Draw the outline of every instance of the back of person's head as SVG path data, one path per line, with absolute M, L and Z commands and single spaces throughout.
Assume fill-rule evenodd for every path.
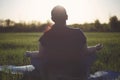
M 66 21 L 68 17 L 66 11 L 64 7 L 57 5 L 59 6 L 55 6 L 52 10 L 51 13 L 52 19 L 54 22 L 61 21 Z

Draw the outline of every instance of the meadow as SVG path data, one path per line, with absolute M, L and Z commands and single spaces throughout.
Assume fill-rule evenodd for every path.
M 29 59 L 24 56 L 24 55 L 26 51 L 31 51 L 38 50 L 38 45 L 39 41 L 38 41 L 42 33 L 0 33 L 0 65 L 23 65 L 30 64 L 30 63 Z M 105 46 L 104 47 L 101 51 L 97 52 L 97 59 L 96 61 L 93 65 L 91 69 L 91 72 L 94 72 L 100 70 L 108 70 L 120 72 L 120 33 L 116 33 L 108 32 L 110 33 L 98 32 L 85 32 L 85 34 L 87 38 L 88 46 L 96 45 L 97 43 L 101 43 Z

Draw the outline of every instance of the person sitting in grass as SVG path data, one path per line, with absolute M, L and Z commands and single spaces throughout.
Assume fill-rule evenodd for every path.
M 81 29 L 72 28 L 68 28 L 70 27 L 66 25 L 66 21 L 68 18 L 67 12 L 66 11 L 64 7 L 58 5 L 53 8 L 51 12 L 51 18 L 55 24 L 50 27 L 45 32 L 40 38 L 39 41 L 40 43 L 39 56 L 42 60 L 42 66 L 44 66 L 44 70 L 48 73 L 50 72 L 54 74 L 57 74 L 57 72 L 63 74 L 68 75 L 72 77 L 78 77 L 82 80 L 87 80 L 91 64 L 95 61 L 96 53 L 97 51 L 101 50 L 103 46 L 102 44 L 98 44 L 95 46 L 88 47 L 87 45 L 87 41 L 86 37 Z

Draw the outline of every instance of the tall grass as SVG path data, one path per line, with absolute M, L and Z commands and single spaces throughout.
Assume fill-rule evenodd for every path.
M 31 51 L 38 50 L 38 41 L 40 37 L 43 34 L 41 33 L 0 33 L 0 65 L 23 65 L 30 64 L 29 61 L 30 60 L 26 60 L 28 59 L 24 57 L 24 54 L 25 52 L 30 50 Z M 87 41 L 89 46 L 96 45 L 97 43 L 101 43 L 105 46 L 104 47 L 101 51 L 97 53 L 98 57 L 96 62 L 95 63 L 92 67 L 92 70 L 90 71 L 94 72 L 100 70 L 105 70 L 120 71 L 120 33 L 96 33 L 98 32 L 88 33 L 86 32 L 85 34 L 87 38 Z M 1 75 L 4 76 L 6 75 Z M 1 79 L 4 80 L 6 79 Z
M 101 43 L 105 46 L 104 47 L 101 51 L 97 53 L 98 57 L 98 58 L 92 69 L 93 71 L 102 70 L 109 70 L 116 71 L 120 71 L 120 33 L 86 33 L 86 34 L 88 41 L 88 45 L 95 45 L 97 43 Z
M 24 53 L 28 50 L 38 50 L 38 40 L 40 36 L 43 33 L 0 33 L 0 65 L 18 65 L 16 66 L 21 65 L 23 65 L 30 64 L 29 58 L 28 60 L 24 55 Z M 0 72 L 0 80 L 17 80 L 21 78 L 23 76 L 20 74 L 18 74 L 14 75 L 10 73 L 12 72 L 7 73 L 3 72 Z

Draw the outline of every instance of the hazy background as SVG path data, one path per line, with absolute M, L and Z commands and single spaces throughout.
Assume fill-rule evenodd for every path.
M 69 24 L 74 23 L 78 23 L 93 22 L 97 19 L 99 19 L 101 23 L 108 22 L 110 17 L 114 15 L 116 15 L 119 19 L 120 17 L 120 0 L 0 0 L 0 19 L 11 19 L 18 22 L 23 20 L 26 21 L 36 20 L 39 21 L 44 22 L 48 20 L 51 20 L 51 16 L 50 13 L 52 8 L 57 5 L 61 5 L 65 7 L 67 10 L 69 16 L 68 23 Z

